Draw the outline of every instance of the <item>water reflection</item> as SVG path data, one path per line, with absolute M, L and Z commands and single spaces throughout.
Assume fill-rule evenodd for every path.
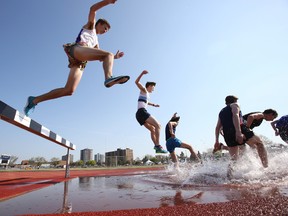
M 90 188 L 91 188 L 93 184 L 92 183 L 92 177 L 79 177 L 79 187 L 80 189 L 85 191 L 86 190 L 90 190 Z
M 122 209 L 149 208 L 156 208 L 164 206 L 174 206 L 186 204 L 192 205 L 196 204 L 231 201 L 257 197 L 288 196 L 288 180 L 274 181 L 267 185 L 252 183 L 254 184 L 230 184 L 215 184 L 211 185 L 195 184 L 195 178 L 184 180 L 178 176 L 168 174 L 164 170 L 162 173 L 158 172 L 153 174 L 126 176 L 96 177 L 82 177 L 69 180 L 7 200 L 0 202 L 1 215 L 42 214 L 47 214 L 81 212 L 106 211 Z
M 254 198 L 273 197 L 275 197 L 282 196 L 280 192 L 278 187 L 272 186 L 259 186 L 255 185 L 257 186 L 252 186 L 245 188 L 240 188 L 238 189 L 239 193 L 226 193 L 226 195 L 227 199 L 231 201 L 233 200 L 237 200 Z
M 203 191 L 200 192 L 193 195 L 193 196 L 185 198 L 182 196 L 182 192 L 179 188 L 178 190 L 177 188 L 176 193 L 174 197 L 167 196 L 169 197 L 162 197 L 160 200 L 160 207 L 171 206 L 175 205 L 175 206 L 179 205 L 188 204 L 196 204 L 201 198 L 204 193 Z M 193 191 L 192 193 L 194 193 Z
M 121 190 L 122 189 L 133 189 L 133 184 L 129 183 L 120 183 L 122 184 L 117 184 L 117 188 Z
M 64 184 L 64 192 L 63 196 L 62 211 L 61 209 L 60 213 L 71 213 L 72 211 L 72 203 L 70 202 L 68 202 L 68 186 L 70 182 L 71 181 L 65 181 Z
M 130 190 L 134 188 L 135 182 L 132 180 L 135 178 L 128 176 L 127 176 L 124 178 L 120 176 L 117 176 L 113 177 L 105 178 L 105 187 L 108 188 L 113 188 L 121 190 Z
M 113 189 L 111 188 L 122 189 L 133 189 L 134 185 L 134 182 L 132 181 L 133 177 L 123 177 L 116 176 L 112 177 L 79 177 L 79 182 L 78 187 L 79 185 L 79 190 L 84 191 L 94 190 L 96 188 L 101 189 L 106 188 Z

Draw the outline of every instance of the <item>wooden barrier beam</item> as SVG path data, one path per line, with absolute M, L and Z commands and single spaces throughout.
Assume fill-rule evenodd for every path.
M 12 124 L 30 132 L 49 140 L 60 145 L 69 149 L 74 150 L 76 149 L 76 146 L 69 141 L 63 138 L 49 129 L 30 118 L 26 116 L 22 113 L 3 102 L 1 100 L 0 103 L 0 119 L 1 119 Z

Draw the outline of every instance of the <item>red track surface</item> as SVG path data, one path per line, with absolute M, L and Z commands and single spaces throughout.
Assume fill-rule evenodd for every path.
M 126 216 L 145 215 L 155 215 L 159 216 L 164 215 L 166 216 L 171 215 L 179 216 L 186 215 L 232 215 L 276 215 L 288 215 L 288 197 L 275 195 L 272 197 L 267 197 L 263 198 L 255 197 L 251 197 L 244 200 L 234 201 L 223 203 L 201 204 L 185 204 L 177 206 L 172 206 L 148 209 L 143 209 L 121 210 L 101 212 L 92 212 L 70 213 L 70 215 L 87 215 L 116 216 L 120 215 Z M 0 200 L 8 199 L 16 196 L 54 184 L 58 182 L 65 181 L 63 169 L 58 171 L 41 171 L 1 172 L 0 177 Z M 145 171 L 156 170 L 161 168 L 148 167 L 150 168 L 116 169 L 78 170 L 70 170 L 70 178 L 82 176 L 105 176 L 128 175 L 132 175 L 136 172 Z M 65 215 L 63 214 L 52 214 L 55 215 Z

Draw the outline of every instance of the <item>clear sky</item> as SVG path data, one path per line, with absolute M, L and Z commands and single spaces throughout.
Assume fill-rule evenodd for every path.
M 124 85 L 118 85 L 108 89 L 103 86 L 104 78 L 101 62 L 90 62 L 74 95 L 40 103 L 30 117 L 77 145 L 77 151 L 71 151 L 75 160 L 80 160 L 80 149 L 91 148 L 94 154 L 124 148 L 133 148 L 135 157 L 142 157 L 147 154 L 154 155 L 153 144 L 147 129 L 139 125 L 135 118 L 139 91 L 134 82 L 143 69 L 150 71 L 141 79 L 143 85 L 148 81 L 154 81 L 158 84 L 151 96 L 151 102 L 159 104 L 160 108 L 148 107 L 148 111 L 161 123 L 161 144 L 165 147 L 164 127 L 175 111 L 182 117 L 176 132 L 177 137 L 193 146 L 195 150 L 202 152 L 214 146 L 214 131 L 220 109 L 225 106 L 224 100 L 227 95 L 232 94 L 239 97 L 239 102 L 243 114 L 254 111 L 263 111 L 268 108 L 275 108 L 280 116 L 288 114 L 287 105 L 288 55 L 288 4 L 286 0 L 181 0 L 177 1 L 163 0 L 118 0 L 115 5 L 110 5 L 98 11 L 97 18 L 106 18 L 111 24 L 111 30 L 106 34 L 99 36 L 100 48 L 116 53 L 118 49 L 125 52 L 125 57 L 114 61 L 114 75 L 130 75 L 131 80 Z M 42 1 L 34 0 L 17 1 L 13 0 L 3 0 L 0 7 L 1 73 L 0 86 L 1 100 L 22 112 L 28 96 L 41 94 L 65 85 L 69 70 L 67 66 L 68 61 L 61 45 L 74 41 L 81 28 L 87 21 L 89 8 L 95 1 L 57 0 Z M 52 157 L 60 157 L 66 153 L 66 149 L 49 141 L 0 120 L 0 152 L 17 156 L 21 160 L 39 156 L 45 157 L 49 162 Z M 254 132 L 266 136 L 273 141 L 283 143 L 279 137 L 275 137 L 269 122 L 265 122 Z

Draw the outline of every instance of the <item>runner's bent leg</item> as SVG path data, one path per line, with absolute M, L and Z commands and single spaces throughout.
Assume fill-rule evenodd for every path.
M 155 127 L 154 126 L 149 124 L 150 123 L 145 123 L 144 126 L 150 131 L 150 135 L 152 140 L 154 144 L 155 145 L 159 145 L 159 142 L 158 144 L 156 139 L 155 132 Z
M 232 146 L 234 147 L 229 147 L 229 153 L 231 158 L 230 162 L 228 166 L 227 175 L 228 178 L 232 178 L 233 176 L 232 171 L 233 173 L 233 169 L 235 164 L 238 159 L 239 155 L 239 146 Z
M 103 61 L 103 65 L 105 80 L 109 78 L 114 74 L 112 73 L 114 58 L 114 54 L 100 49 L 95 48 L 91 48 L 83 46 L 75 46 L 74 51 L 74 57 L 79 60 L 82 61 L 94 61 L 96 60 Z
M 256 146 L 257 151 L 263 166 L 264 167 L 268 167 L 268 159 L 267 152 L 262 141 L 261 140 L 257 135 L 255 135 L 247 141 L 245 142 L 249 145 Z
M 170 153 L 171 159 L 173 163 L 177 163 L 178 162 L 177 157 L 175 153 L 175 151 L 174 151 Z
M 79 69 L 81 68 L 74 67 L 70 69 L 70 71 L 65 87 L 52 90 L 49 92 L 36 97 L 33 102 L 33 103 L 37 104 L 44 101 L 54 99 L 65 96 L 69 96 L 73 94 L 77 87 L 80 81 L 83 74 L 83 70 Z
M 154 126 L 154 133 L 153 131 L 155 138 L 155 143 L 153 144 L 158 145 L 160 145 L 160 130 L 161 126 L 155 118 L 151 115 L 150 115 L 148 119 L 146 121 L 144 125 L 147 123 Z
M 175 153 L 175 151 L 174 151 L 170 153 L 171 159 L 174 164 L 174 168 L 178 169 L 179 167 L 179 163 L 177 157 Z
M 198 156 L 193 149 L 191 145 L 187 144 L 182 142 L 181 145 L 182 148 L 185 148 L 189 150 L 192 157 L 196 159 L 197 161 L 201 161 L 200 160 Z

